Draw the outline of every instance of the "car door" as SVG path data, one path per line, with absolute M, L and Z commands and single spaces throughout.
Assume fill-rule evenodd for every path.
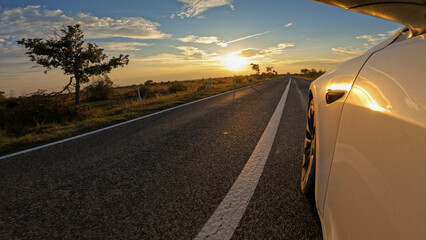
M 402 39 L 373 54 L 363 67 L 355 81 L 343 108 L 326 197 L 324 218 L 328 239 L 423 239 L 426 234 L 426 69 L 426 33 L 406 40 Z

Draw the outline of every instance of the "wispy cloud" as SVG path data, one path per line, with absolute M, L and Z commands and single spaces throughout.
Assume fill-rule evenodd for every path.
M 293 25 L 293 23 L 288 23 L 283 26 L 287 28 Z
M 214 53 L 213 54 L 209 54 L 202 50 L 195 47 L 189 46 L 179 46 L 177 47 L 176 48 L 184 52 L 183 53 L 183 54 L 187 60 L 198 60 L 207 59 L 213 56 L 214 56 L 218 55 Z
M 232 40 L 224 43 L 227 44 L 228 44 L 244 40 L 259 36 L 272 32 L 270 31 L 265 31 L 267 32 L 259 33 L 247 36 L 233 40 Z
M 361 55 L 364 51 L 360 49 L 356 49 L 348 47 L 338 47 L 336 48 L 332 48 L 332 52 L 334 53 L 346 55 Z
M 364 35 L 358 36 L 355 38 L 360 39 L 367 40 L 370 44 L 374 44 L 374 45 L 378 43 L 387 39 L 396 33 L 399 29 L 395 29 L 395 30 L 388 31 L 385 33 L 376 34 L 372 35 Z
M 226 42 L 221 40 L 217 37 L 213 36 L 203 37 L 193 35 L 189 35 L 185 37 L 181 38 L 177 38 L 178 41 L 185 42 L 198 43 L 209 44 L 214 43 L 222 47 L 227 47 L 229 44 L 248 39 L 267 34 L 271 32 L 272 31 L 267 31 L 260 33 L 254 34 L 236 39 Z
M 100 47 L 106 50 L 113 51 L 136 51 L 141 49 L 142 47 L 151 46 L 152 44 L 137 42 L 103 42 L 98 44 Z
M 229 5 L 228 6 L 232 9 L 230 10 L 234 10 L 234 6 L 232 4 L 233 0 L 177 0 L 182 3 L 183 3 L 182 9 L 179 13 L 173 14 L 169 17 L 173 18 L 177 16 L 181 18 L 197 17 L 209 9 L 212 8 Z
M 219 40 L 218 37 L 214 36 L 208 36 L 204 37 L 192 35 L 188 35 L 188 36 L 182 38 L 178 38 L 176 39 L 182 42 L 199 43 L 206 44 L 210 44 L 214 43 L 220 46 L 225 47 L 227 46 L 227 44 Z
M 108 17 L 99 18 L 87 13 L 81 13 L 71 16 L 67 16 L 60 10 L 50 10 L 40 6 L 28 6 L 23 8 L 4 9 L 0 9 L 0 38 L 5 39 L 10 38 L 33 37 L 46 37 L 45 34 L 50 33 L 55 29 L 59 29 L 64 25 L 74 24 L 78 23 L 82 25 L 87 38 L 100 38 L 119 37 L 139 39 L 161 39 L 170 37 L 170 35 L 164 33 L 159 30 L 160 24 L 140 17 L 130 18 L 124 18 L 116 19 Z
M 294 45 L 294 43 L 281 43 L 276 46 L 264 49 L 249 48 L 241 50 L 235 53 L 236 54 L 242 57 L 250 58 L 259 57 L 263 57 L 267 55 L 281 54 L 286 48 L 293 47 Z
M 375 35 L 364 35 L 358 36 L 355 38 L 360 39 L 364 39 L 368 41 L 369 42 L 373 43 L 377 43 L 377 42 L 385 40 L 387 37 L 387 35 L 385 34 L 377 34 Z

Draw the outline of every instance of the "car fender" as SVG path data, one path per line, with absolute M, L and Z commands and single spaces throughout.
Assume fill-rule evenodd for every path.
M 317 152 L 315 188 L 315 198 L 316 206 L 321 219 L 323 215 L 328 183 L 334 152 L 341 114 L 346 99 L 350 91 L 357 76 L 366 62 L 375 52 L 379 51 L 392 43 L 405 29 L 401 27 L 393 36 L 372 48 L 362 55 L 345 62 L 323 75 L 311 83 L 310 88 L 310 98 L 314 99 L 316 113 L 315 118 L 317 128 L 316 132 L 317 136 Z M 329 104 L 326 102 L 326 94 L 330 91 L 344 91 L 345 93 L 341 98 Z
M 324 206 L 328 182 L 337 135 L 340 118 L 344 102 L 359 71 L 370 55 L 364 55 L 345 62 L 310 84 L 310 93 L 314 101 L 316 114 L 315 115 L 317 140 L 317 153 L 315 191 L 316 203 L 319 214 L 323 215 Z M 340 90 L 345 91 L 344 96 L 329 105 L 326 101 L 326 93 L 331 90 Z

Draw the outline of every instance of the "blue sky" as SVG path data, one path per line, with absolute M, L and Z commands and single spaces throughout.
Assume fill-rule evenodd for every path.
M 84 30 L 87 41 L 97 43 L 111 56 L 123 53 L 130 55 L 130 63 L 127 67 L 113 71 L 110 75 L 117 85 L 139 84 L 149 79 L 156 81 L 180 80 L 245 74 L 250 74 L 249 62 L 259 63 L 262 71 L 267 65 L 273 66 L 279 73 L 296 72 L 305 67 L 328 70 L 345 60 L 355 57 L 391 35 L 401 25 L 391 22 L 311 1 L 299 0 L 160 0 L 128 0 L 124 1 L 98 0 L 85 1 L 79 0 L 0 0 L 0 90 L 9 93 L 11 89 L 18 95 L 41 89 L 58 90 L 66 83 L 66 77 L 59 71 L 52 71 L 44 75 L 41 68 L 33 68 L 34 64 L 29 62 L 22 46 L 16 45 L 16 40 L 25 37 L 31 38 L 36 37 L 46 38 L 54 29 L 59 29 L 62 25 L 80 23 Z M 234 66 L 230 61 L 236 61 L 241 63 Z

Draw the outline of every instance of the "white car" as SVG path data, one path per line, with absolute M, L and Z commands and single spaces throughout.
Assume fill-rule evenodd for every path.
M 301 182 L 302 192 L 315 198 L 316 207 L 321 221 L 324 239 L 426 239 L 426 1 L 422 0 L 383 1 L 377 0 L 319 0 L 317 1 L 401 23 L 406 26 L 389 39 L 360 56 L 342 64 L 313 82 L 310 87 L 309 104 Z

